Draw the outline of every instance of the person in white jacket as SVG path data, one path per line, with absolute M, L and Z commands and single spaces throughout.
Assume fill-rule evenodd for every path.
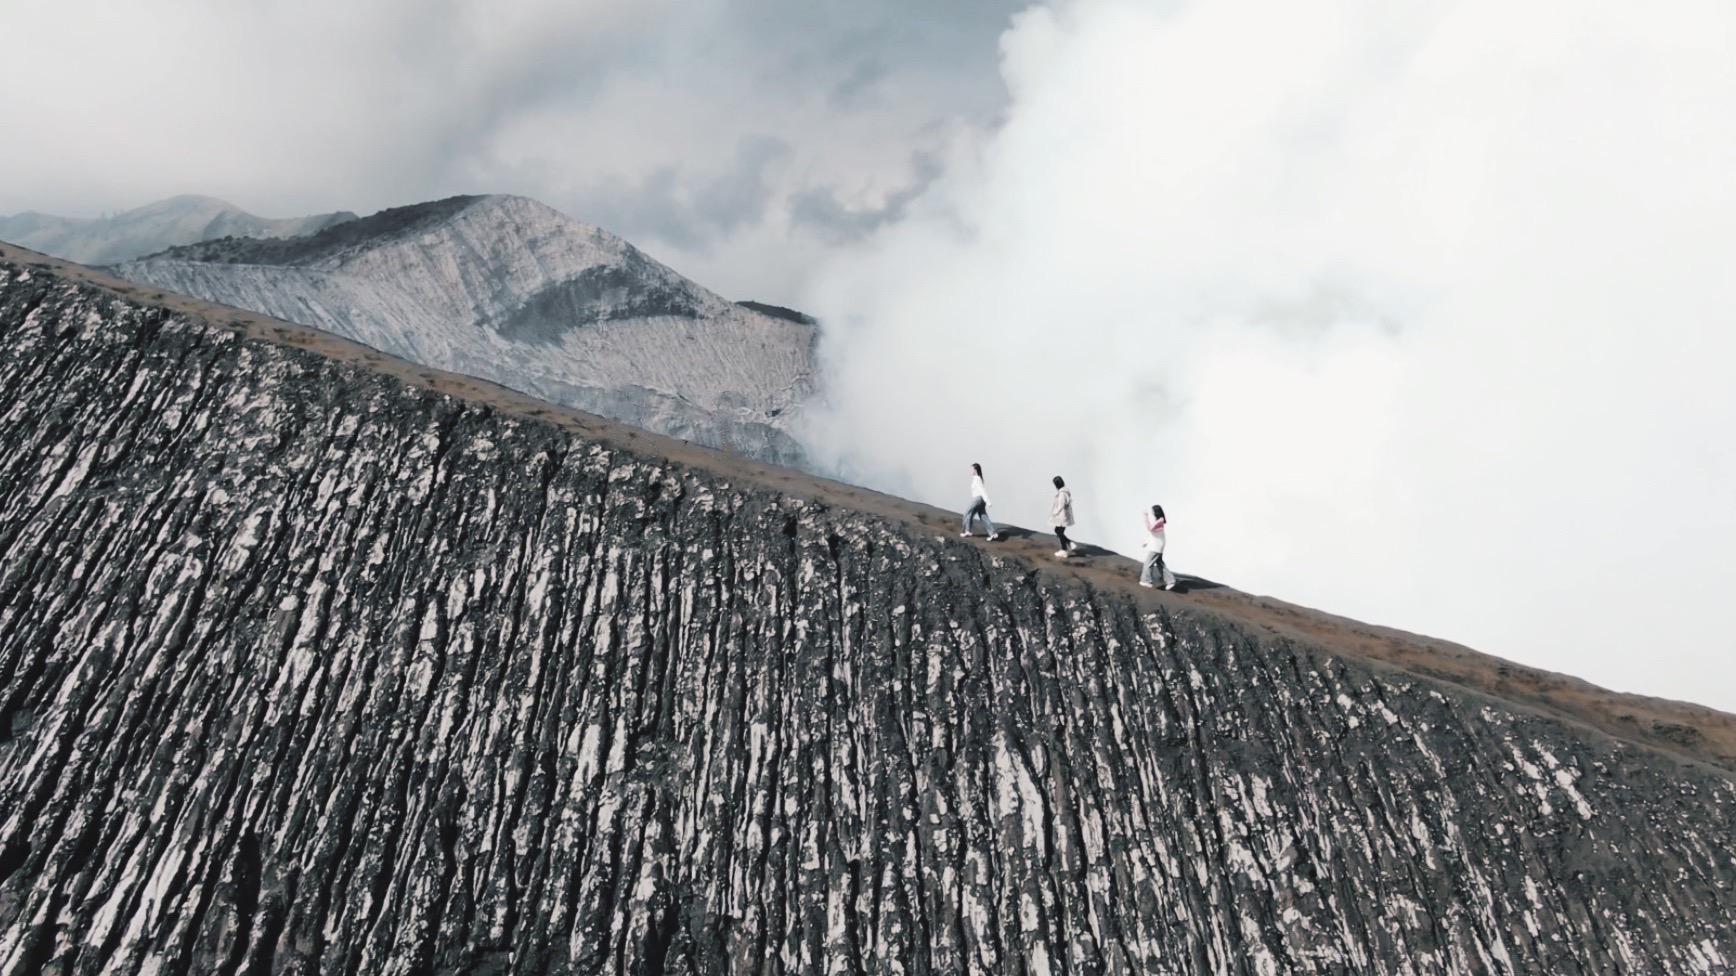
M 1075 524 L 1074 519 L 1071 493 L 1060 476 L 1055 476 L 1052 481 L 1057 491 L 1052 502 L 1050 516 L 1053 527 L 1061 548 L 1055 554 L 1055 558 L 1066 559 L 1077 546 L 1067 538 L 1066 529 Z
M 962 535 L 966 538 L 972 537 L 973 523 L 980 518 L 985 529 L 988 541 L 997 541 L 1002 537 L 989 517 L 987 510 L 990 504 L 984 484 L 980 463 L 972 463 L 971 502 L 963 517 L 964 526 Z
M 1176 578 L 1164 563 L 1164 553 L 1166 545 L 1166 519 L 1162 505 L 1153 505 L 1144 515 L 1146 538 L 1144 544 L 1145 556 L 1139 580 L 1140 586 L 1153 587 L 1154 570 L 1162 579 L 1165 590 L 1175 590 Z

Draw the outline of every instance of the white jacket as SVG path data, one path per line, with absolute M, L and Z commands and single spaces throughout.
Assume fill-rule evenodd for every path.
M 1060 488 L 1055 494 L 1050 513 L 1051 521 L 1053 526 L 1069 527 L 1074 525 L 1071 491 L 1066 488 Z
M 982 477 L 979 475 L 972 475 L 971 494 L 972 499 L 982 499 L 986 506 L 992 504 L 988 498 Z

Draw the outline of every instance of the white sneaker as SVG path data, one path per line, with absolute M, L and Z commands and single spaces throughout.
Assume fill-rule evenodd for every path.
M 967 531 L 962 533 L 961 537 L 965 538 L 969 538 L 974 537 L 972 533 Z
M 1153 588 L 1154 584 L 1148 581 L 1141 580 L 1139 583 L 1140 586 L 1146 588 Z
M 1001 533 L 997 532 L 987 537 L 987 541 L 1000 541 L 1003 537 Z
M 1069 553 L 1068 550 L 1059 550 L 1054 553 L 1054 557 L 1060 559 L 1065 559 L 1069 557 Z
M 1167 583 L 1164 588 L 1172 591 L 1175 589 L 1176 585 L 1175 583 Z

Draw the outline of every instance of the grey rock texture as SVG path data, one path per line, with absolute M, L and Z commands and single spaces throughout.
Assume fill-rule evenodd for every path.
M 126 261 L 170 248 L 227 237 L 244 238 L 276 238 L 306 235 L 355 219 L 354 213 L 340 212 L 296 218 L 275 219 L 258 217 L 222 200 L 209 196 L 178 196 L 108 217 L 80 219 L 29 212 L 0 219 L 0 239 L 73 261 L 88 264 L 106 264 Z
M 845 489 L 703 451 L 673 458 L 667 441 L 514 401 L 447 394 L 342 345 L 281 331 L 275 342 L 9 259 L 0 263 L 0 972 L 83 973 L 1723 973 L 1736 959 L 1736 789 L 1727 773 L 1438 681 L 1260 633 L 1166 594 L 1109 587 L 914 527 L 883 499 L 852 509 Z
M 790 431 L 813 392 L 814 323 L 726 301 L 649 258 L 626 241 L 523 197 L 463 197 L 398 208 L 292 240 L 230 239 L 189 246 L 116 267 L 119 276 L 175 292 L 315 326 L 417 363 L 489 379 L 552 401 L 775 463 L 796 464 L 804 455 Z

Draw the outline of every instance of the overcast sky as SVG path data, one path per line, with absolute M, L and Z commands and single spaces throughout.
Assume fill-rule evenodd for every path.
M 265 217 L 379 208 L 460 192 L 522 192 L 616 231 L 726 296 L 787 303 L 823 315 L 832 409 L 815 417 L 813 443 L 862 482 L 961 505 L 968 461 L 984 462 L 1002 519 L 1041 524 L 1050 474 L 1065 473 L 1078 491 L 1081 536 L 1132 552 L 1142 505 L 1161 501 L 1172 515 L 1172 564 L 1241 587 L 1448 639 L 1617 688 L 1736 708 L 1736 637 L 1727 618 L 1736 581 L 1736 309 L 1736 7 L 1723 0 L 1433 0 L 1391 5 L 1359 0 L 1059 0 L 1046 4 L 752 0 L 748 2 L 140 2 L 128 5 L 11 0 L 0 17 L 0 214 L 30 209 L 81 217 L 187 192 L 220 196 Z
M 128 4 L 75 0 L 9 0 L 0 14 L 0 215 L 32 209 L 64 216 L 92 216 L 187 192 L 217 196 L 268 218 L 342 209 L 361 213 L 456 193 L 507 192 L 528 195 L 625 236 L 730 297 L 794 302 L 813 263 L 827 248 L 868 234 L 936 176 L 941 157 L 992 126 L 1007 97 L 997 71 L 999 38 L 1016 6 L 1003 0 L 892 0 L 869 4 L 839 0 L 369 0 L 144 0 Z

